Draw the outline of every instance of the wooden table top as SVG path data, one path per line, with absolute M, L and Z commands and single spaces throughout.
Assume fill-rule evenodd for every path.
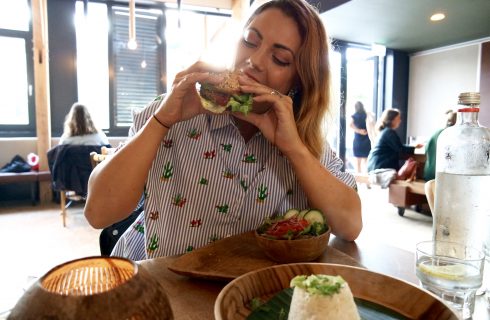
M 227 283 L 226 281 L 209 280 L 189 277 L 177 274 L 169 270 L 168 266 L 175 262 L 178 257 L 165 257 L 141 261 L 140 265 L 149 271 L 160 283 L 165 289 L 168 295 L 175 319 L 214 319 L 214 303 L 218 294 Z M 349 242 L 333 237 L 329 243 L 328 252 L 317 262 L 334 263 L 355 266 L 363 266 L 370 270 L 381 273 L 404 280 L 417 285 L 419 284 L 418 280 L 415 275 L 414 264 L 414 254 L 410 252 L 383 244 L 375 243 L 363 243 Z M 479 296 L 477 300 L 473 319 L 490 319 L 490 314 L 486 307 L 484 296 Z

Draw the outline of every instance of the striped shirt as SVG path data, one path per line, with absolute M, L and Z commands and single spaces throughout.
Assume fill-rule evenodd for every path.
M 246 143 L 235 125 L 232 117 L 226 114 L 218 115 L 201 115 L 176 124 L 171 128 L 162 142 L 150 170 L 145 189 L 145 211 L 125 232 L 114 248 L 112 255 L 123 256 L 135 260 L 181 254 L 206 245 L 219 239 L 255 229 L 262 223 L 263 219 L 277 213 L 283 213 L 290 208 L 304 209 L 308 207 L 307 199 L 286 157 L 259 132 Z M 356 188 L 356 183 L 352 175 L 341 171 L 342 162 L 327 145 L 320 161 L 332 174 L 352 188 Z M 158 107 L 161 97 L 159 97 L 142 111 L 134 116 L 134 131 L 140 130 Z

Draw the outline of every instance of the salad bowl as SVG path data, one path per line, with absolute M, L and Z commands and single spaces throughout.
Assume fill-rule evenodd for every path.
M 319 258 L 327 248 L 331 231 L 329 227 L 325 232 L 317 236 L 312 236 L 307 238 L 293 239 L 272 239 L 260 234 L 256 230 L 255 237 L 258 245 L 264 252 L 267 257 L 274 261 L 281 263 L 308 262 Z

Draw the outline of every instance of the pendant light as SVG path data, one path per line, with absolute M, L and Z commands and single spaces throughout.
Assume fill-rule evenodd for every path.
M 135 0 L 129 0 L 129 37 L 128 44 L 127 44 L 129 49 L 134 50 L 137 48 L 136 36 L 135 15 Z

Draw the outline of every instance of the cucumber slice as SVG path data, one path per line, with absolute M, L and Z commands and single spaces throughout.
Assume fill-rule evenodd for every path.
M 297 217 L 300 211 L 297 209 L 289 209 L 289 210 L 285 212 L 284 217 L 284 219 L 288 219 L 290 218 Z
M 314 224 L 312 223 L 317 222 L 321 224 L 325 224 L 325 218 L 322 212 L 318 210 L 314 209 L 311 209 L 313 210 L 309 210 L 304 216 L 304 220 L 305 218 L 310 224 Z
M 303 209 L 305 210 L 301 210 L 298 215 L 298 218 L 303 219 L 304 219 L 306 214 L 311 210 L 307 209 Z

